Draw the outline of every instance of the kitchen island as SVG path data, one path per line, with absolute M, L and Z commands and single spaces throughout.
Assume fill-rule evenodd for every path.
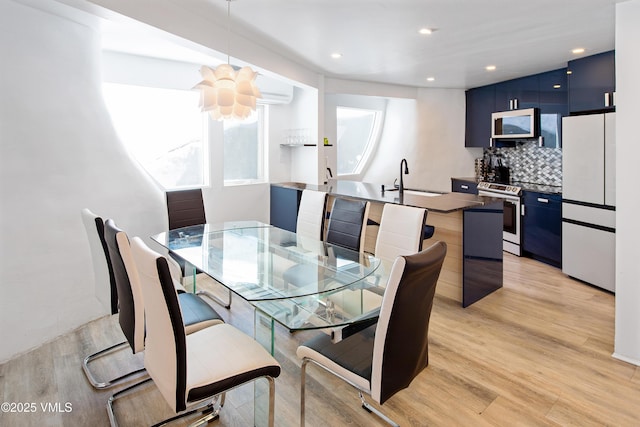
M 295 231 L 295 220 L 301 193 L 305 189 L 328 192 L 329 198 L 326 210 L 330 211 L 334 197 L 343 197 L 370 201 L 369 222 L 366 232 L 364 251 L 375 253 L 375 242 L 384 204 L 391 203 L 424 208 L 428 210 L 426 224 L 435 228 L 431 239 L 447 242 L 448 250 L 436 290 L 437 294 L 453 300 L 466 307 L 501 287 L 503 283 L 503 270 L 502 238 L 503 212 L 502 201 L 494 198 L 462 193 L 445 193 L 408 189 L 401 194 L 395 189 L 382 190 L 381 185 L 351 181 L 331 180 L 326 185 L 312 185 L 292 182 L 271 184 L 271 224 Z M 429 241 L 424 241 L 423 247 L 429 247 Z

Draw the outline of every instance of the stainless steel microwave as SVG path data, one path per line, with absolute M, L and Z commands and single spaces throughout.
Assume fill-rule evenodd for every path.
M 530 109 L 513 110 L 497 112 L 492 113 L 491 122 L 491 137 L 495 139 L 508 139 L 531 138 L 537 138 L 540 134 L 540 113 L 538 108 L 528 108 Z

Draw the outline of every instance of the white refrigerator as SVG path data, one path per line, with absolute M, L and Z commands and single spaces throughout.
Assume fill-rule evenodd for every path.
M 562 193 L 563 198 L 562 211 L 562 270 L 567 275 L 613 292 L 615 291 L 615 113 L 598 114 L 564 117 L 562 127 L 563 182 Z

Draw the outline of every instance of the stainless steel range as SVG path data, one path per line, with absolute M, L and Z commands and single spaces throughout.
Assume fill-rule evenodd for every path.
M 519 256 L 522 254 L 521 247 L 521 200 L 522 188 L 514 185 L 490 182 L 480 182 L 478 185 L 478 194 L 481 195 L 504 199 L 503 246 L 503 250 Z

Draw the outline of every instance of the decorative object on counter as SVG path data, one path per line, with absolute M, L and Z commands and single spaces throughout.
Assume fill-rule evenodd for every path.
M 232 0 L 227 0 L 227 18 L 228 24 L 227 33 L 227 63 L 219 65 L 215 70 L 203 65 L 200 70 L 203 80 L 193 88 L 201 90 L 200 105 L 202 112 L 208 112 L 214 120 L 236 119 L 241 120 L 247 118 L 256 108 L 256 99 L 263 97 L 255 83 L 257 73 L 247 66 L 237 69 L 230 65 L 230 4 Z
M 486 180 L 486 169 L 485 162 L 484 158 L 479 158 L 475 159 L 475 176 L 477 180 Z
M 310 129 L 304 128 L 298 129 L 288 129 L 284 131 L 284 143 L 281 145 L 294 146 L 310 146 L 315 145 L 311 140 L 310 133 Z
M 484 148 L 484 154 L 485 158 L 489 158 L 494 155 L 500 154 L 505 164 L 509 165 L 510 169 L 510 180 L 520 182 L 545 184 L 551 186 L 562 186 L 562 150 L 559 148 L 539 148 L 536 141 L 527 141 L 529 142 L 517 143 L 515 147 L 505 148 Z M 488 176 L 486 181 L 490 181 Z
M 510 184 L 510 171 L 509 167 L 503 165 L 502 160 L 499 156 L 496 161 L 496 166 L 494 167 L 495 175 L 494 180 L 499 183 Z

